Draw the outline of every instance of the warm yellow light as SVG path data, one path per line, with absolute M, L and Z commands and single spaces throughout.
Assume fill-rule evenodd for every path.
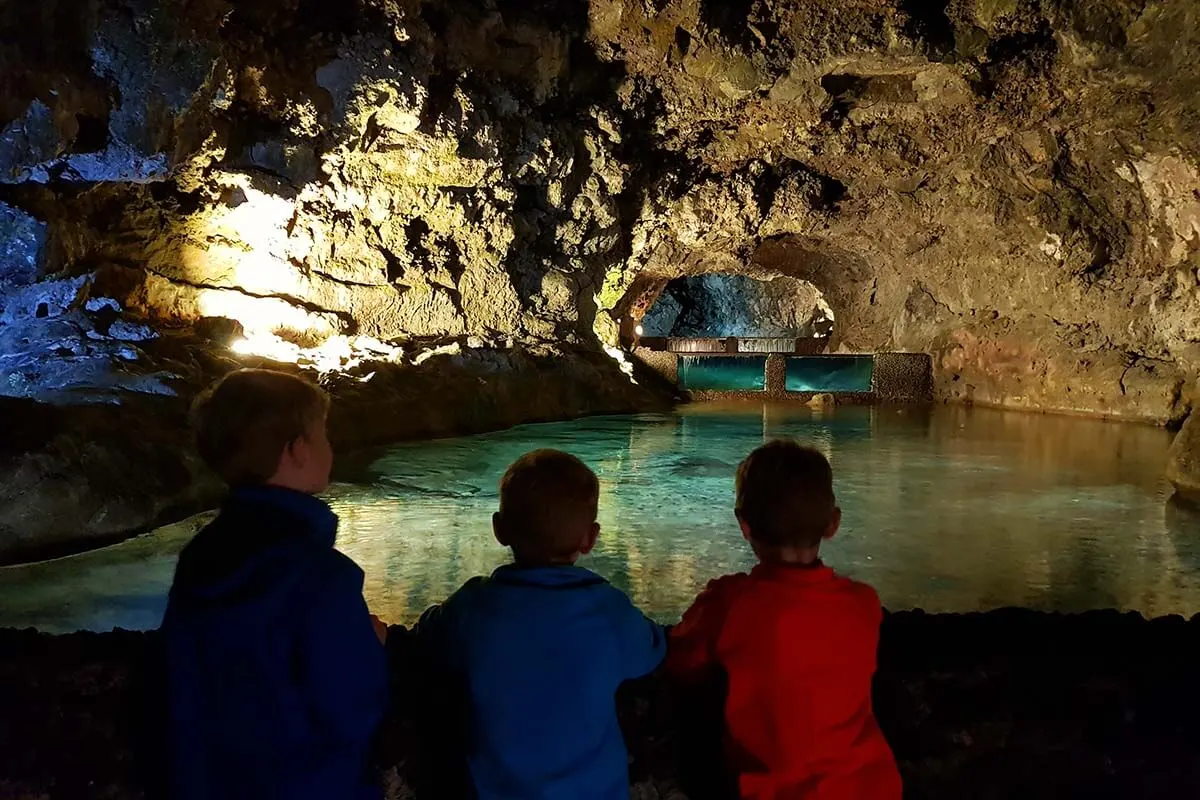
M 633 376 L 633 366 L 626 356 L 625 352 L 618 348 L 605 344 L 603 347 L 604 351 L 618 364 L 619 368 L 629 379 L 631 383 L 636 385 L 638 383 Z
M 642 325 L 638 324 L 635 329 L 635 334 L 639 337 L 643 335 L 644 330 Z
M 271 333 L 247 332 L 246 336 L 232 343 L 230 347 L 235 352 L 243 355 L 256 356 L 313 369 L 322 374 L 349 369 L 371 362 L 401 363 L 405 357 L 401 349 L 369 337 L 358 337 L 332 336 L 320 345 L 312 348 L 302 348 Z

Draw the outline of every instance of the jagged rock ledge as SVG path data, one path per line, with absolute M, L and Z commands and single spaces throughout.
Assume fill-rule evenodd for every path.
M 909 798 L 1175 798 L 1192 795 L 1200 784 L 1200 684 L 1194 673 L 1200 649 L 1200 618 L 1145 620 L 1137 615 L 1108 611 L 1071 616 L 1008 609 L 984 614 L 944 615 L 904 612 L 889 615 L 884 622 L 876 691 L 877 713 L 901 764 Z M 155 635 L 123 632 L 52 637 L 32 631 L 0 631 L 0 797 L 127 800 L 142 797 L 153 766 L 140 757 L 137 734 L 143 667 Z M 619 701 L 632 759 L 633 798 L 641 800 L 690 798 L 681 779 L 699 758 L 696 750 L 679 751 L 679 714 L 669 701 L 670 687 L 659 677 L 628 686 Z M 446 797 L 454 776 L 425 771 L 416 746 L 424 738 L 411 713 L 426 688 L 414 678 L 410 644 L 402 628 L 393 628 L 390 646 L 398 704 L 386 723 L 381 749 L 391 797 Z
M 115 542 L 215 506 L 224 489 L 195 456 L 187 420 L 189 399 L 199 388 L 230 369 L 245 365 L 296 370 L 295 366 L 257 359 L 209 356 L 195 361 L 199 348 L 180 347 L 188 362 L 157 355 L 174 373 L 172 395 L 108 391 L 91 404 L 52 405 L 21 398 L 0 397 L 0 565 L 63 555 Z M 330 418 L 331 438 L 338 453 L 399 441 L 476 433 L 532 422 L 567 419 L 583 415 L 667 410 L 673 397 L 651 372 L 638 372 L 634 383 L 613 360 L 598 350 L 557 345 L 538 348 L 523 346 L 501 349 L 445 347 L 446 352 L 412 364 L 368 363 L 322 381 L 333 397 Z

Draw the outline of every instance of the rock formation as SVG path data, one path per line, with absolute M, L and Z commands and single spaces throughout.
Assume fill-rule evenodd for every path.
M 1200 505 L 1200 417 L 1194 414 L 1189 416 L 1175 437 L 1169 450 L 1166 476 L 1175 488 L 1176 492 L 1186 505 Z
M 219 371 L 261 356 L 309 364 L 352 397 L 369 396 L 378 429 L 347 433 L 349 441 L 495 425 L 532 418 L 645 407 L 665 397 L 611 358 L 672 278 L 718 273 L 810 283 L 834 312 L 833 349 L 929 351 L 939 399 L 1167 422 L 1185 418 L 1200 357 L 1200 12 L 1191 0 L 948 0 L 350 0 L 331 4 L 307 0 L 45 0 L 0 8 L 0 394 L 66 405 L 101 404 L 111 430 L 129 429 L 139 417 L 179 414 L 188 396 Z M 63 520 L 45 522 L 63 542 L 108 534 L 113 516 L 78 502 Z M 190 498 L 178 492 L 116 515 L 134 529 Z M 42 446 L 0 459 L 5 485 Z M 434 409 L 414 387 L 445 394 L 483 390 Z M 525 409 L 543 377 L 556 375 L 559 389 Z M 20 524 L 0 519 L 1 555 Z
M 781 276 L 764 282 L 742 275 L 708 274 L 675 279 L 666 286 L 649 312 L 642 319 L 643 335 L 662 337 L 828 337 L 833 322 L 816 289 L 808 282 Z

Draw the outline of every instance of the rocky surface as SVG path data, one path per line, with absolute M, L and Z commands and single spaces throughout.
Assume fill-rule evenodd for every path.
M 944 399 L 1163 420 L 1187 413 L 1181 376 L 1193 374 L 1199 231 L 1196 100 L 1187 93 L 1200 77 L 1186 66 L 1199 48 L 1197 7 L 1186 0 L 1143 3 L 967 0 L 945 3 L 791 0 L 729 4 L 676 2 L 641 4 L 607 0 L 591 4 L 591 33 L 602 55 L 623 62 L 631 76 L 621 90 L 628 103 L 653 90 L 654 142 L 671 155 L 652 194 L 656 211 L 637 220 L 634 253 L 606 283 L 605 305 L 640 313 L 669 277 L 717 270 L 808 279 L 821 291 L 836 315 L 835 337 L 849 350 L 908 349 L 933 353 L 937 394 Z
M 0 398 L 0 564 L 60 555 L 88 546 L 107 543 L 208 508 L 222 489 L 193 454 L 187 435 L 187 407 L 184 403 L 132 402 L 122 406 L 99 405 L 68 409 L 23 399 Z
M 647 315 L 642 318 L 643 337 L 734 337 L 827 338 L 833 328 L 828 309 L 821 307 L 819 294 L 811 283 L 781 276 L 767 281 L 758 281 L 743 275 L 711 274 L 676 279 L 667 285 Z
M 147 397 L 132 393 L 116 402 L 68 406 L 0 396 L 0 564 L 57 556 L 116 541 L 214 506 L 225 489 L 195 456 L 188 421 L 188 404 L 181 396 Z M 324 380 L 333 400 L 329 422 L 331 441 L 339 452 L 398 441 L 474 433 L 530 422 L 557 420 L 585 413 L 622 413 L 669 408 L 671 392 L 652 371 L 638 369 L 636 384 L 607 355 L 579 349 L 515 347 L 505 351 L 470 350 L 451 345 L 434 355 L 400 363 L 362 363 Z M 193 394 L 212 376 L 238 364 L 295 370 L 296 366 L 259 358 L 221 359 L 210 365 L 188 364 L 196 372 L 191 381 L 177 381 L 182 396 Z M 184 353 L 205 352 L 201 347 L 183 346 Z
M 1191 0 L 957 0 L 925 3 L 912 0 L 359 0 L 330 4 L 307 0 L 48 0 L 0 7 L 0 393 L 74 408 L 85 403 L 162 403 L 164 415 L 212 370 L 257 355 L 303 362 L 324 376 L 367 365 L 443 367 L 444 377 L 386 381 L 399 396 L 370 395 L 381 430 L 414 428 L 405 419 L 427 402 L 417 388 L 503 384 L 484 393 L 515 404 L 527 375 L 593 375 L 594 381 L 535 402 L 530 417 L 647 406 L 662 396 L 597 366 L 606 348 L 631 343 L 635 326 L 673 278 L 718 273 L 808 283 L 834 313 L 833 350 L 914 350 L 932 354 L 935 396 L 949 400 L 1177 423 L 1187 415 L 1200 362 L 1200 73 L 1200 12 Z M 462 427 L 477 429 L 489 414 L 468 410 Z M 437 430 L 459 429 L 441 408 Z M 511 406 L 495 422 L 526 418 Z M 587 399 L 607 380 L 603 403 Z
M 1176 435 L 1168 452 L 1167 477 L 1174 487 L 1178 496 L 1185 502 L 1194 505 L 1200 504 L 1200 418 L 1193 414 L 1187 420 Z
M 935 616 L 918 613 L 890 614 L 884 622 L 875 695 L 878 715 L 901 766 L 908 798 L 1126 798 L 1144 800 L 1192 796 L 1200 782 L 1200 686 L 1195 679 L 1199 622 L 1170 619 L 1147 622 L 1137 616 L 1106 612 L 1070 617 L 1004 610 L 983 615 Z M 145 735 L 146 658 L 153 634 L 82 634 L 60 637 L 8 630 L 0 637 L 0 791 L 0 798 L 133 800 L 144 796 L 158 769 Z M 716 743 L 692 724 L 705 711 L 694 704 L 682 705 L 670 686 L 656 678 L 628 686 L 618 703 L 631 753 L 632 796 L 638 800 L 700 798 L 695 782 L 703 779 L 704 751 Z M 414 675 L 409 643 L 400 628 L 393 628 L 390 645 L 397 702 L 382 736 L 381 758 L 391 798 L 453 797 L 454 772 L 435 770 L 420 743 L 429 739 L 429 725 L 415 714 L 427 689 Z

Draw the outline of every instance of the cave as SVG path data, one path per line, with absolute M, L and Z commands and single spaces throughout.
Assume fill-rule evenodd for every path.
M 642 338 L 707 338 L 810 339 L 829 340 L 834 324 L 833 313 L 816 288 L 807 282 L 785 277 L 762 281 L 744 275 L 716 273 L 675 279 L 668 283 L 656 301 L 639 323 Z
M 245 368 L 297 375 L 325 392 L 335 472 L 319 499 L 338 515 L 337 546 L 364 569 L 364 600 L 393 627 L 395 682 L 410 679 L 405 629 L 472 575 L 488 575 L 510 558 L 490 534 L 499 477 L 522 451 L 548 447 L 575 452 L 598 476 L 600 539 L 582 561 L 659 623 L 675 623 L 710 580 L 755 566 L 732 507 L 738 466 L 757 445 L 779 438 L 802 441 L 831 463 L 844 530 L 821 547 L 830 567 L 873 586 L 889 612 L 881 630 L 878 713 L 912 797 L 1153 796 L 1165 786 L 1186 797 L 1200 780 L 1194 690 L 1171 666 L 1187 658 L 1196 623 L 1117 616 L 1192 617 L 1200 602 L 1200 84 L 1200 20 L 1193 0 L 536 0 L 251 0 L 46 0 L 0 4 L 0 705 L 1 794 L 85 800 L 144 796 L 125 727 L 114 733 L 138 655 L 153 647 L 178 556 L 230 497 L 195 443 L 193 406 L 218 379 Z M 660 747 L 658 678 L 631 689 L 634 797 L 686 797 Z M 412 720 L 395 716 L 387 744 L 394 794 L 409 797 Z M 1030 677 L 1059 655 L 1072 667 Z

